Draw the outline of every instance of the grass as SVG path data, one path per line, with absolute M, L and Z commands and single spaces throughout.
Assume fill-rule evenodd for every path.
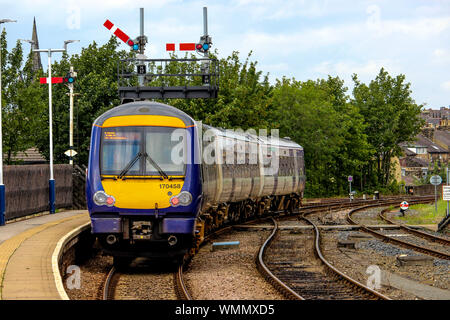
M 446 214 L 447 205 L 447 201 L 439 200 L 438 203 L 438 210 L 436 214 L 435 209 L 435 203 L 411 205 L 405 213 L 405 217 L 398 216 L 394 218 L 409 224 L 419 225 L 422 224 L 436 224 L 440 222 L 444 218 Z

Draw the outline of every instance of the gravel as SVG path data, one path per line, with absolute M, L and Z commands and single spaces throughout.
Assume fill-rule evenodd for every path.
M 104 282 L 113 262 L 112 257 L 103 255 L 99 252 L 84 264 L 80 266 L 81 284 L 80 289 L 68 289 L 66 281 L 67 275 L 65 276 L 63 281 L 66 292 L 71 300 L 95 300 L 102 299 L 102 291 Z
M 326 245 L 326 257 L 329 258 L 339 267 L 345 268 L 349 275 L 353 274 L 362 281 L 367 281 L 366 268 L 370 265 L 377 265 L 382 269 L 419 282 L 425 284 L 448 290 L 450 285 L 450 261 L 436 258 L 433 259 L 433 264 L 426 266 L 399 266 L 397 263 L 397 256 L 401 254 L 420 256 L 421 254 L 414 251 L 383 242 L 375 238 L 356 243 L 356 250 L 346 249 L 341 249 L 336 247 L 336 238 L 344 240 L 354 232 L 342 231 L 337 233 L 333 233 L 329 232 L 325 233 L 326 238 L 324 241 Z M 395 294 L 394 297 L 402 299 L 411 299 L 410 295 L 403 293 L 401 295 Z
M 217 242 L 224 241 L 240 241 L 240 247 L 211 252 L 212 244 L 207 244 L 201 248 L 197 255 L 194 257 L 184 275 L 185 282 L 193 298 L 203 300 L 219 300 L 223 299 L 232 300 L 279 300 L 284 299 L 266 280 L 262 278 L 256 267 L 255 258 L 260 246 L 271 232 L 265 231 L 234 231 L 220 236 L 213 241 Z
M 115 300 L 177 300 L 174 288 L 174 273 L 177 270 L 175 266 L 170 264 L 160 262 L 154 263 L 150 260 L 142 258 L 137 258 L 126 271 L 120 273 L 120 277 L 118 280 L 115 291 Z
M 352 214 L 352 219 L 358 223 L 358 224 L 371 225 L 385 224 L 387 223 L 380 218 L 379 217 L 379 212 L 387 207 L 376 207 L 372 208 L 368 208 L 360 211 L 358 211 Z
M 380 253 L 381 255 L 386 256 L 396 256 L 402 254 L 404 254 L 417 256 L 421 254 L 419 254 L 411 250 L 398 247 L 388 244 L 385 243 L 376 239 L 375 239 L 367 241 L 361 242 L 356 247 L 360 249 L 373 250 Z

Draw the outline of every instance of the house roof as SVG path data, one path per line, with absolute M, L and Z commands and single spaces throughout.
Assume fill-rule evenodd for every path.
M 417 154 L 409 149 L 407 148 L 409 147 L 407 147 L 403 145 L 402 147 L 401 145 L 402 150 L 406 156 L 416 156 Z
M 449 150 L 450 146 L 450 132 L 446 130 L 436 130 L 434 134 L 434 139 L 439 142 L 447 146 L 447 150 Z
M 429 161 L 426 160 L 421 158 L 415 157 L 407 157 L 404 163 L 406 167 L 411 168 L 419 168 L 428 167 L 429 165 Z
M 415 142 L 405 144 L 411 147 L 427 147 L 428 154 L 429 153 L 447 153 L 449 152 L 436 144 L 432 141 L 421 134 L 418 134 L 415 138 Z

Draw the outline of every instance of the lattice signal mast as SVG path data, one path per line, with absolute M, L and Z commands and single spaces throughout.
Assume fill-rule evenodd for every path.
M 194 51 L 203 54 L 203 58 L 193 59 L 149 59 L 144 55 L 145 49 L 148 39 L 144 34 L 144 9 L 140 7 L 140 36 L 134 39 L 129 36 L 109 20 L 104 23 L 104 26 L 125 43 L 134 51 L 139 52 L 134 59 L 127 59 L 119 61 L 118 71 L 119 93 L 122 103 L 148 99 L 185 98 L 216 98 L 218 93 L 219 83 L 219 67 L 217 59 L 209 59 L 209 50 L 212 45 L 212 38 L 208 35 L 207 16 L 207 8 L 203 7 L 203 16 L 204 34 L 200 38 L 199 43 L 180 43 L 179 47 L 181 51 Z M 191 63 L 194 61 L 200 63 L 199 68 L 201 72 L 173 72 L 167 73 L 167 66 L 172 63 Z M 175 44 L 166 44 L 166 51 L 175 51 Z M 185 85 L 174 86 L 169 83 L 178 83 L 173 81 L 174 77 L 182 80 L 177 82 Z M 130 66 L 134 66 L 134 71 L 130 72 Z

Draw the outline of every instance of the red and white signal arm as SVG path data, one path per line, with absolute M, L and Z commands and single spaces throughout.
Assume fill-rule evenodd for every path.
M 410 207 L 409 206 L 408 202 L 404 201 L 400 204 L 400 208 L 404 210 L 406 210 Z

